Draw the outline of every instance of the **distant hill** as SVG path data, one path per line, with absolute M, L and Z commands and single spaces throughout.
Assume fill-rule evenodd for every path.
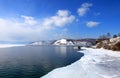
M 61 40 L 57 40 L 52 44 L 55 45 L 73 45 L 86 46 L 91 46 L 95 44 L 96 43 L 96 39 L 59 39 Z

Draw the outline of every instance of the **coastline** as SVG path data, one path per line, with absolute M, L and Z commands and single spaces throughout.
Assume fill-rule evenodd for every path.
M 70 65 L 64 67 L 58 68 L 55 69 L 42 77 L 39 78 L 120 78 L 120 73 L 119 75 L 120 69 L 120 50 L 119 52 L 117 51 L 106 50 L 101 48 L 102 49 L 95 49 L 82 47 L 81 49 L 83 50 L 77 51 L 85 54 L 84 55 L 82 58 L 75 62 Z M 17 46 L 26 46 L 23 44 L 0 44 L 0 48 L 16 47 Z
M 72 64 L 65 67 L 54 69 L 54 70 L 50 72 L 46 75 L 40 78 L 120 78 L 120 73 L 119 75 L 120 69 L 119 63 L 120 59 L 120 52 L 108 50 L 102 49 L 98 49 L 86 48 L 82 47 L 83 50 L 81 51 L 77 51 L 80 52 L 84 53 L 84 56 L 79 60 L 73 63 Z M 116 69 L 117 67 L 117 71 Z

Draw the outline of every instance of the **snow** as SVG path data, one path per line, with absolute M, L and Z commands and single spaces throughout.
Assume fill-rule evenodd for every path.
M 86 48 L 82 48 L 82 50 L 78 52 L 81 52 L 85 54 L 81 59 L 72 64 L 65 67 L 55 69 L 46 75 L 40 78 L 120 78 L 120 73 L 119 75 L 120 69 L 120 52 L 107 50 L 103 49 L 98 49 Z
M 81 41 L 73 40 L 65 39 L 61 39 L 56 41 L 55 41 L 53 45 L 65 45 L 70 46 L 74 45 L 85 46 L 92 46 L 92 43 L 87 41 Z
M 74 45 L 72 41 L 68 41 L 67 39 L 61 39 L 56 41 L 55 40 L 54 45 Z
M 92 46 L 92 43 L 85 41 L 75 41 L 75 45 L 84 46 Z
M 115 37 L 117 38 L 112 38 L 111 37 L 110 42 L 120 42 L 120 37 Z
M 28 44 L 31 45 L 43 45 L 43 42 L 33 42 L 32 44 Z
M 0 44 L 0 48 L 5 48 L 10 47 L 21 46 L 26 46 L 23 44 Z

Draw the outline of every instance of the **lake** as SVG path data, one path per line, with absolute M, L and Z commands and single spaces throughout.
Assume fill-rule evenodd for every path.
M 3 48 L 0 48 L 0 78 L 39 78 L 44 75 L 56 68 L 62 67 L 70 64 L 80 59 L 84 54 L 82 53 L 76 52 L 78 51 L 72 48 L 74 47 L 62 46 L 22 46 L 20 47 Z

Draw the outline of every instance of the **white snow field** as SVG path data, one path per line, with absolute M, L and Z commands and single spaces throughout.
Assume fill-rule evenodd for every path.
M 26 46 L 23 44 L 0 44 L 0 48 L 5 48 L 10 47 L 21 46 Z
M 78 51 L 83 53 L 85 54 L 81 59 L 74 63 L 65 67 L 55 69 L 46 75 L 40 78 L 120 78 L 120 52 L 107 50 L 101 49 L 84 48 L 83 48 L 82 49 L 84 50 L 80 51 Z

